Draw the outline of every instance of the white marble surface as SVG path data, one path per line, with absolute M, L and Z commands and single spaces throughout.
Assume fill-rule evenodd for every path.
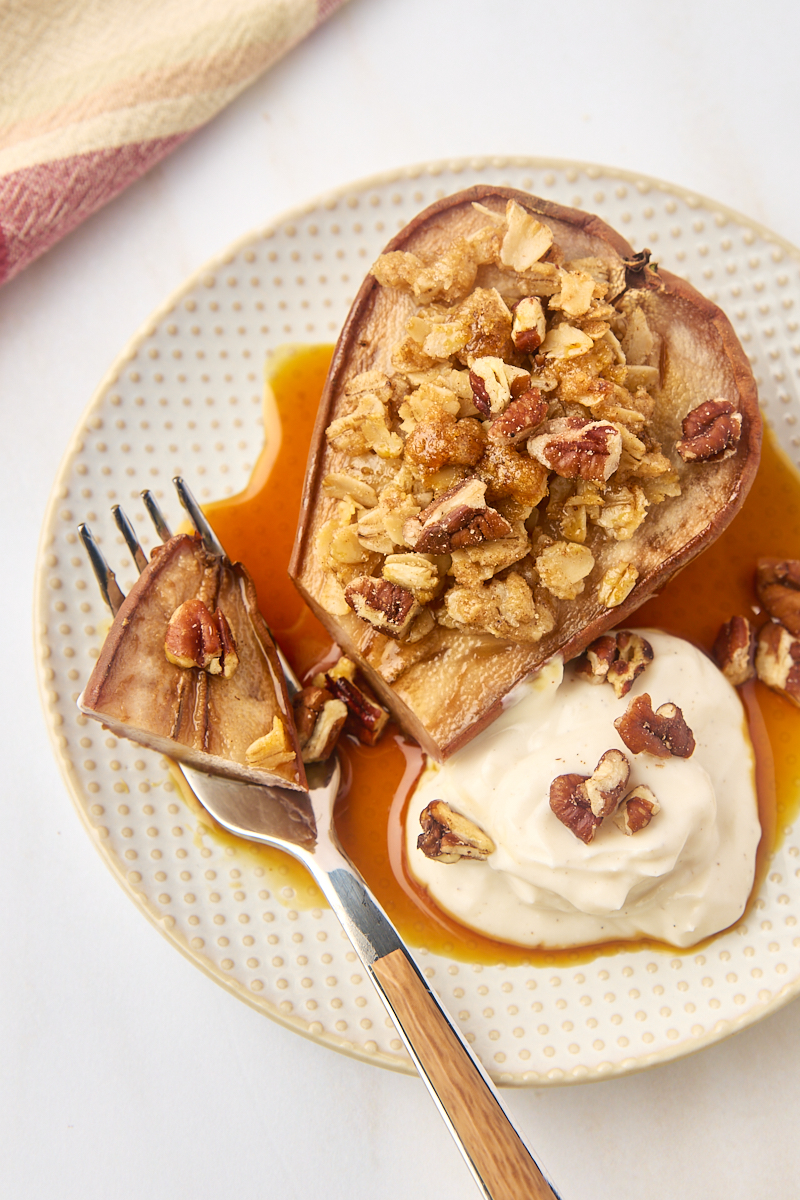
M 199 135 L 0 292 L 0 403 L 5 431 L 2 488 L 7 563 L 6 678 L 2 702 L 6 758 L 0 910 L 0 1123 L 5 1195 L 32 1200 L 156 1200 L 276 1197 L 286 1200 L 430 1197 L 447 1200 L 476 1194 L 420 1082 L 347 1059 L 276 1026 L 219 989 L 158 936 L 112 880 L 78 822 L 51 756 L 36 692 L 29 631 L 36 544 L 50 485 L 67 440 L 98 381 L 128 336 L 176 284 L 225 244 L 287 208 L 349 180 L 412 162 L 468 154 L 532 154 L 593 161 L 650 174 L 714 197 L 800 244 L 800 166 L 792 144 L 800 87 L 793 54 L 800 35 L 800 10 L 786 3 L 644 2 L 533 4 L 510 0 L 354 0 Z M 792 1004 L 759 1025 L 703 1053 L 640 1075 L 584 1087 L 506 1092 L 506 1102 L 530 1144 L 536 1147 L 568 1200 L 793 1198 L 800 1175 L 800 1141 L 788 1133 L 800 1108 L 800 1076 L 792 1064 L 800 1043 L 800 1006 Z

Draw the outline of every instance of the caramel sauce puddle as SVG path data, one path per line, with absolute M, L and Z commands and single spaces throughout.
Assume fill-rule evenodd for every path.
M 333 350 L 331 346 L 288 347 L 269 361 L 264 417 L 266 443 L 246 489 L 234 497 L 209 505 L 206 511 L 230 557 L 245 562 L 254 580 L 264 616 L 304 683 L 324 663 L 337 657 L 329 635 L 302 601 L 287 573 L 297 521 L 307 458 L 316 412 Z M 537 950 L 495 941 L 465 928 L 441 911 L 409 875 L 403 855 L 405 805 L 424 764 L 421 750 L 392 725 L 378 746 L 371 749 L 348 739 L 340 745 L 345 783 L 337 806 L 336 826 L 342 844 L 407 942 L 454 959 L 484 964 L 569 966 L 639 947 L 676 955 L 697 952 L 713 938 L 683 951 L 651 939 L 609 942 L 576 949 Z M 722 536 L 636 613 L 635 626 L 663 629 L 709 652 L 720 625 L 737 612 L 759 621 L 752 584 L 755 561 L 760 556 L 800 558 L 800 478 L 767 432 L 759 472 L 743 508 Z M 757 856 L 755 893 L 766 872 L 770 856 L 800 810 L 800 710 L 755 681 L 740 689 L 755 750 L 762 837 Z M 277 898 L 288 905 L 322 906 L 326 903 L 303 869 L 289 857 L 215 830 L 214 837 L 259 860 L 279 882 Z

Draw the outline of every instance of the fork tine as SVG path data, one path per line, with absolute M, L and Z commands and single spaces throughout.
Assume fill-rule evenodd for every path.
M 200 536 L 207 551 L 213 555 L 224 556 L 225 552 L 222 546 L 194 496 L 182 477 L 177 476 L 172 479 L 180 501 L 186 511 L 195 529 Z
M 116 582 L 116 577 L 99 548 L 95 539 L 89 528 L 85 523 L 81 523 L 78 529 L 103 598 L 115 617 L 126 597 Z
M 147 557 L 140 544 L 133 526 L 120 506 L 115 504 L 112 508 L 112 513 L 118 528 L 121 532 L 139 573 L 141 574 L 147 564 Z
M 151 490 L 146 489 L 141 492 L 141 496 L 146 510 L 162 542 L 168 541 L 171 537 L 171 531 L 157 502 Z

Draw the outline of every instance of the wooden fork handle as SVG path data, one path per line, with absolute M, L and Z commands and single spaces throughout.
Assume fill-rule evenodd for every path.
M 559 1200 L 556 1191 L 548 1182 L 515 1130 L 487 1079 L 433 995 L 415 965 L 400 947 L 373 962 L 371 970 L 415 1062 L 444 1117 L 462 1144 L 473 1175 L 489 1200 Z

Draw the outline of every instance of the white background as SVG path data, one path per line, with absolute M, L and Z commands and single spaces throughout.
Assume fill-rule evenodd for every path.
M 273 1024 L 214 985 L 158 935 L 115 884 L 79 824 L 50 754 L 36 692 L 30 637 L 32 583 L 38 535 L 50 486 L 70 434 L 106 367 L 144 318 L 183 278 L 236 237 L 333 186 L 408 163 L 464 155 L 521 154 L 593 161 L 656 176 L 717 199 L 800 244 L 800 158 L 798 150 L 800 7 L 787 3 L 619 0 L 546 4 L 534 0 L 353 0 L 211 124 L 0 292 L 0 395 L 5 566 L 2 742 L 5 748 L 0 895 L 0 1190 L 15 1200 L 214 1200 L 222 1196 L 284 1200 L 452 1200 L 477 1194 L 420 1082 L 345 1058 Z M 568 1088 L 506 1092 L 507 1106 L 569 1200 L 789 1199 L 800 1193 L 800 1071 L 800 1005 L 794 1003 L 752 1029 L 691 1058 L 634 1077 Z

